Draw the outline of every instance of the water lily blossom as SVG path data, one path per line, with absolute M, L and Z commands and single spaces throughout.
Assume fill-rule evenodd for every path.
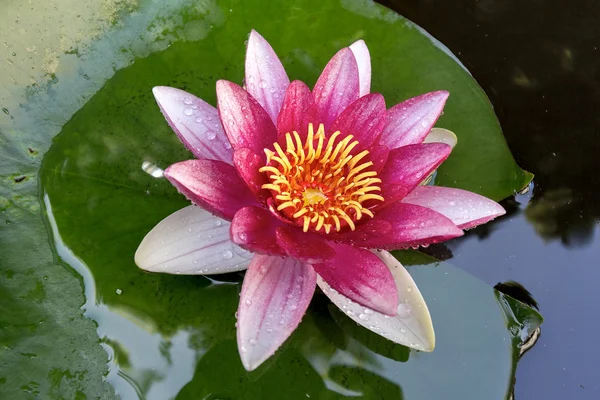
M 459 189 L 422 185 L 449 155 L 457 139 L 451 132 L 434 127 L 449 94 L 444 91 L 431 92 L 405 101 L 387 110 L 383 95 L 370 92 L 371 70 L 369 50 L 362 40 L 338 51 L 325 67 L 312 90 L 301 81 L 290 81 L 284 67 L 268 42 L 253 30 L 248 41 L 245 66 L 245 87 L 222 79 L 216 83 L 217 108 L 182 90 L 156 86 L 153 91 L 158 104 L 170 126 L 197 159 L 177 163 L 164 170 L 164 176 L 193 203 L 163 220 L 144 238 L 135 255 L 136 265 L 147 271 L 180 274 L 214 274 L 246 270 L 238 308 L 237 341 L 242 363 L 248 371 L 256 368 L 279 348 L 301 321 L 317 286 L 353 320 L 390 340 L 423 351 L 432 351 L 436 341 L 427 305 L 409 274 L 387 250 L 427 245 L 463 235 L 463 229 L 471 228 L 505 213 L 502 207 L 485 197 Z

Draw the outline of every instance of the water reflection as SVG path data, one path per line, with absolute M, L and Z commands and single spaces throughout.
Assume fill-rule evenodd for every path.
M 600 107 L 600 8 L 595 0 L 578 1 L 576 7 L 567 9 L 561 0 L 526 2 L 515 0 L 500 1 L 494 0 L 477 1 L 469 0 L 448 1 L 440 0 L 378 0 L 420 25 L 452 49 L 486 91 L 494 105 L 509 145 L 520 165 L 535 174 L 536 187 L 525 214 L 540 236 L 547 240 L 560 240 L 566 247 L 591 245 L 594 227 L 600 217 L 600 175 L 593 172 L 600 170 L 600 118 L 597 111 Z

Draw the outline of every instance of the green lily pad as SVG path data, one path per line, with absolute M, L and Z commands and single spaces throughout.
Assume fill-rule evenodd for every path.
M 457 399 L 504 398 L 510 386 L 519 342 L 510 328 L 523 323 L 522 316 L 535 311 L 520 305 L 521 314 L 501 309 L 492 289 L 455 269 L 443 267 L 414 268 L 415 277 L 431 307 L 439 344 L 434 354 L 414 353 L 368 335 L 337 313 L 331 316 L 326 301 L 317 296 L 299 330 L 272 361 L 251 375 L 242 370 L 235 349 L 234 315 L 241 276 L 229 276 L 228 283 L 216 284 L 203 277 L 166 276 L 141 273 L 133 263 L 133 252 L 144 234 L 163 217 L 187 204 L 165 181 L 152 178 L 140 169 L 145 160 L 164 166 L 190 157 L 165 123 L 150 93 L 153 85 L 171 85 L 187 90 L 215 104 L 214 82 L 222 78 L 240 82 L 243 76 L 244 41 L 251 27 L 259 31 L 274 45 L 291 77 L 313 84 L 331 54 L 361 37 L 370 45 L 373 62 L 373 90 L 383 92 L 389 105 L 425 91 L 444 89 L 452 94 L 438 125 L 453 130 L 459 138 L 458 147 L 436 175 L 436 184 L 465 188 L 499 200 L 524 187 L 531 177 L 513 162 L 488 99 L 470 75 L 437 43 L 417 27 L 387 9 L 365 1 L 322 2 L 317 0 L 289 1 L 254 0 L 218 2 L 178 1 L 169 2 L 129 1 L 109 3 L 112 7 L 96 29 L 70 33 L 71 44 L 58 57 L 52 49 L 38 83 L 17 79 L 21 66 L 17 61 L 9 72 L 19 91 L 2 94 L 0 140 L 0 398 L 112 398 L 116 393 L 125 398 L 201 398 L 244 398 L 275 398 L 284 391 L 294 397 L 340 398 L 360 392 L 365 397 L 437 398 L 435 390 L 456 391 Z M 486 359 L 490 370 L 474 390 L 470 378 Z M 28 49 L 36 39 L 33 34 L 7 37 Z M 66 15 L 86 12 L 83 6 L 61 10 Z M 472 323 L 490 327 L 475 338 Z M 45 209 L 49 221 L 45 227 L 42 216 Z M 440 379 L 434 386 L 425 377 Z

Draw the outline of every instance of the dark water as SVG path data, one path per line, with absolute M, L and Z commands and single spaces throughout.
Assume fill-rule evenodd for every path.
M 600 343 L 598 339 L 600 304 L 597 291 L 600 278 L 600 137 L 600 2 L 592 0 L 568 2 L 557 0 L 502 0 L 392 0 L 381 2 L 420 25 L 450 48 L 468 68 L 490 97 L 499 118 L 509 145 L 520 165 L 535 174 L 533 191 L 504 204 L 512 210 L 512 215 L 482 229 L 471 232 L 468 237 L 448 245 L 453 262 L 491 284 L 513 279 L 524 285 L 538 302 L 545 319 L 541 339 L 519 364 L 515 394 L 517 399 L 600 399 Z

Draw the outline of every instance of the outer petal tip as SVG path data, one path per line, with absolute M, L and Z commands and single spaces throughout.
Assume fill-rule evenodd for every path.
M 172 214 L 164 219 L 158 224 L 145 236 L 135 253 L 134 260 L 138 268 L 151 272 L 158 272 L 174 274 L 200 274 L 204 275 L 231 272 L 245 269 L 250 261 L 251 255 L 234 244 L 229 240 L 229 222 L 223 220 L 196 206 L 188 206 Z
M 360 96 L 364 96 L 370 92 L 371 82 L 371 65 L 370 54 L 367 46 L 364 40 L 360 39 L 354 43 L 349 47 L 353 54 L 357 62 L 359 74 Z
M 355 57 L 352 51 L 348 48 L 343 48 L 335 54 L 325 67 L 322 73 L 316 83 L 313 92 L 316 105 L 319 112 L 321 121 L 327 130 L 335 119 L 353 102 L 360 97 L 359 68 Z
M 252 30 L 250 34 L 247 46 L 245 65 L 245 82 L 247 91 L 253 96 L 269 115 L 274 123 L 277 123 L 277 117 L 280 111 L 286 89 L 290 82 L 283 66 L 277 55 L 269 43 L 257 32 Z
M 407 100 L 389 109 L 387 115 L 387 124 L 382 135 L 382 143 L 392 149 L 412 144 L 422 143 L 424 139 L 435 124 L 443 111 L 449 92 L 442 90 L 423 94 Z
M 278 349 L 298 326 L 312 298 L 316 285 L 316 273 L 311 267 L 290 258 L 285 258 L 255 255 L 251 262 L 243 283 L 238 310 L 238 319 L 237 340 L 240 357 L 243 365 L 249 371 L 256 369 Z
M 406 203 L 424 207 L 437 212 L 449 219 L 460 229 L 469 229 L 490 221 L 506 213 L 503 207 L 499 204 L 483 196 L 467 191 L 459 189 L 434 186 L 422 186 L 416 188 L 402 200 L 402 203 Z
M 165 86 L 156 86 L 151 90 L 161 111 L 168 123 L 184 145 L 193 153 L 196 158 L 218 160 L 230 163 L 232 158 L 231 146 L 225 135 L 223 128 L 219 123 L 217 109 L 196 96 L 179 89 Z
M 453 148 L 457 145 L 458 140 L 457 136 L 451 131 L 447 129 L 441 128 L 432 128 L 428 135 L 424 139 L 423 143 L 443 143 L 448 145 Z

